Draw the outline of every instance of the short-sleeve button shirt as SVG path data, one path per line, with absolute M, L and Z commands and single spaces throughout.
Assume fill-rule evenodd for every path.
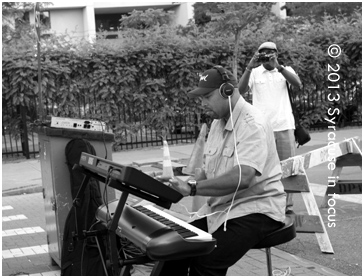
M 253 69 L 248 84 L 252 92 L 253 100 L 253 106 L 257 107 L 270 121 L 274 131 L 282 131 L 290 129 L 295 129 L 295 123 L 290 102 L 285 78 L 276 68 L 272 70 L 267 70 L 262 65 Z M 295 73 L 295 71 L 290 67 L 286 65 L 285 70 Z
M 231 219 L 254 213 L 261 213 L 270 217 L 275 220 L 283 222 L 285 218 L 286 195 L 281 182 L 281 168 L 276 149 L 273 132 L 270 124 L 257 109 L 240 97 L 234 108 L 231 118 L 227 122 L 222 119 L 213 121 L 208 137 L 205 148 L 205 171 L 208 180 L 219 176 L 230 170 L 239 163 L 245 165 L 252 167 L 256 170 L 256 175 L 247 189 L 238 188 L 234 198 L 234 193 L 225 196 L 208 198 L 206 203 L 197 214 L 198 216 L 207 215 L 208 230 L 211 234 L 218 229 L 227 219 Z M 237 143 L 235 148 L 232 124 L 233 123 Z M 228 214 L 229 208 L 233 200 L 233 204 Z

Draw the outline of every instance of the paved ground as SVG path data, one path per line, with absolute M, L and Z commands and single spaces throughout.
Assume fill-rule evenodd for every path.
M 3 161 L 2 174 L 3 189 L 2 208 L 2 255 L 2 275 L 60 275 L 59 267 L 52 264 L 48 252 L 47 233 L 43 195 L 40 191 L 41 187 L 41 175 L 39 159 L 8 162 Z M 273 248 L 273 265 L 277 275 L 289 274 L 296 276 L 324 276 L 361 275 L 362 262 L 361 257 L 361 207 L 361 195 L 345 195 L 337 202 L 336 229 L 327 231 L 331 240 L 335 251 L 334 255 L 321 253 L 318 247 L 316 237 L 312 234 L 298 234 L 296 239 L 287 244 Z M 233 267 L 229 271 L 229 276 L 258 275 L 266 275 L 266 264 L 265 253 L 260 250 L 252 250 Z M 311 187 L 319 205 L 325 190 L 329 172 L 325 171 L 326 165 L 307 170 L 308 179 L 312 182 Z M 160 157 L 164 154 L 160 148 L 146 150 L 126 151 L 113 154 L 113 160 L 125 164 L 148 157 Z M 305 146 L 298 149 L 298 153 L 303 153 L 327 144 L 327 132 L 312 133 L 312 140 Z M 170 146 L 171 156 L 181 159 L 188 159 L 194 145 L 181 145 L 179 146 Z M 353 128 L 336 131 L 336 142 L 356 136 L 361 137 L 361 128 Z M 352 167 L 348 167 L 347 171 L 343 174 L 350 178 L 355 177 L 361 177 L 361 171 Z M 295 194 L 295 212 L 304 212 L 304 207 L 300 195 Z M 146 276 L 151 270 L 147 267 L 138 267 L 133 275 Z M 320 209 L 323 219 L 328 219 L 327 210 Z M 172 209 L 181 213 L 181 206 L 173 205 Z M 186 207 L 190 201 L 188 197 L 182 200 Z
M 11 275 L 41 275 L 45 276 L 56 275 L 60 275 L 60 271 L 58 266 L 52 266 L 50 257 L 48 253 L 46 225 L 42 193 L 27 194 L 3 197 L 2 210 L 3 217 L 2 228 L 2 275 L 6 276 Z M 343 274 L 313 262 L 288 253 L 275 248 L 272 251 L 273 262 L 275 273 L 281 273 L 288 272 L 292 275 L 297 276 L 342 276 Z M 266 262 L 265 253 L 261 250 L 252 250 L 233 267 L 228 272 L 228 276 L 261 276 L 266 275 Z M 143 276 L 148 274 L 151 269 L 144 267 L 138 267 L 136 272 L 133 275 Z

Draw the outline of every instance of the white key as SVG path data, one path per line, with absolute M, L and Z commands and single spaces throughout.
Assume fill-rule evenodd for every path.
M 151 205 L 146 205 L 144 207 L 154 212 L 155 213 L 160 215 L 177 224 L 197 234 L 197 236 L 189 237 L 188 236 L 188 240 L 210 240 L 212 239 L 212 235 L 198 228 L 193 226 L 188 223 L 169 214 L 164 211 L 162 211 L 155 207 Z

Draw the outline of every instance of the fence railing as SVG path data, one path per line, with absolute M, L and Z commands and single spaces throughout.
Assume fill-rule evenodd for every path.
M 12 106 L 3 99 L 2 152 L 3 158 L 16 157 L 27 157 L 25 158 L 37 157 L 39 151 L 38 136 L 34 124 L 37 120 L 37 104 L 35 100 L 29 104 L 30 107 L 18 106 Z M 157 146 L 163 146 L 162 133 L 143 123 L 151 116 L 143 111 L 139 111 L 130 106 L 121 108 L 118 117 L 122 124 L 111 127 L 115 135 L 115 142 L 113 146 L 114 151 Z M 197 137 L 199 132 L 198 128 L 200 120 L 200 114 L 196 113 L 178 113 L 176 116 L 169 120 L 168 133 L 165 134 L 167 142 L 171 144 L 189 143 L 193 143 Z M 88 104 L 81 103 L 80 107 L 74 108 L 69 118 L 92 119 L 87 117 L 93 108 Z M 51 115 L 57 112 L 54 103 L 46 106 L 44 113 L 47 115 Z M 63 115 L 59 117 L 67 117 L 67 115 Z M 103 121 L 103 119 L 96 119 Z
M 2 128 L 2 152 L 3 158 L 14 157 L 23 157 L 29 158 L 37 156 L 39 152 L 38 139 L 38 135 L 34 130 L 33 124 L 37 119 L 37 103 L 35 98 L 29 103 L 29 107 L 19 106 L 14 106 L 3 98 L 2 109 L 3 107 Z M 134 107 L 120 107 L 118 117 L 120 124 L 116 126 L 114 130 L 116 141 L 113 147 L 115 151 L 120 150 L 158 146 L 162 146 L 161 134 L 148 125 L 143 124 L 151 115 Z M 180 112 L 168 121 L 172 123 L 168 128 L 167 141 L 172 144 L 185 143 L 193 143 L 197 137 L 199 132 L 198 128 L 201 124 L 201 118 L 199 113 L 186 113 Z M 342 97 L 345 102 L 344 108 L 338 116 L 336 120 L 337 127 L 362 125 L 362 104 L 361 84 L 351 84 L 346 90 Z M 301 120 L 311 113 L 323 113 L 322 109 L 322 105 L 328 102 L 327 94 L 323 92 L 317 91 L 313 94 L 301 94 L 296 93 L 295 101 L 301 116 Z M 67 111 L 70 118 L 88 118 L 87 115 L 93 115 L 89 112 L 95 108 L 84 98 L 79 101 L 79 107 L 72 107 L 72 111 Z M 59 113 L 56 103 L 46 103 L 45 110 L 45 115 L 58 115 Z M 319 121 L 308 125 L 310 129 L 327 129 L 328 122 Z M 249 93 L 243 96 L 251 103 L 251 96 Z M 67 114 L 62 112 L 62 116 L 67 117 Z M 340 102 L 334 105 L 341 106 Z M 103 118 L 98 120 L 106 121 Z

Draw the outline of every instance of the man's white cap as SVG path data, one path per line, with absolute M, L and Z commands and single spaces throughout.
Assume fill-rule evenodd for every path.
M 275 43 L 271 42 L 265 42 L 259 46 L 258 51 L 260 51 L 262 49 L 269 49 L 276 50 L 278 52 L 277 48 Z

